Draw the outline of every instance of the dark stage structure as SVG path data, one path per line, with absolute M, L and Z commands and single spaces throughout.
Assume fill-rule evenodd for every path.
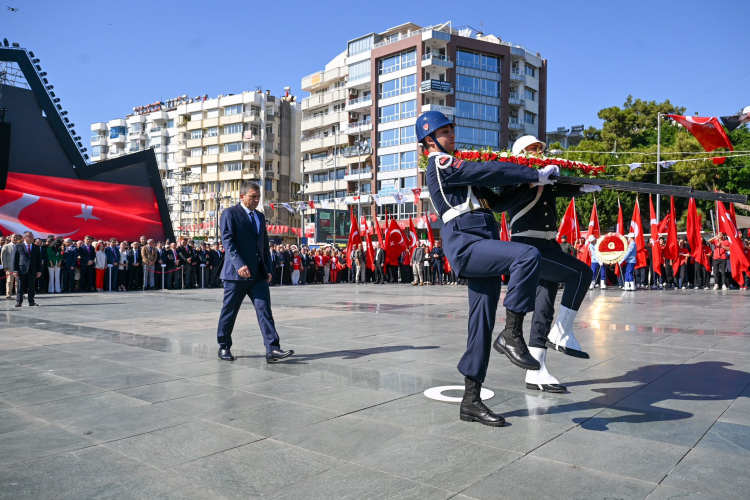
M 81 239 L 86 235 L 101 239 L 113 237 L 122 240 L 136 241 L 142 235 L 158 240 L 175 239 L 154 151 L 147 150 L 96 163 L 90 163 L 80 136 L 76 134 L 75 125 L 68 116 L 34 53 L 6 41 L 5 47 L 0 47 L 0 231 L 4 235 L 29 231 L 42 238 L 51 235 Z M 88 123 L 81 128 L 88 135 Z

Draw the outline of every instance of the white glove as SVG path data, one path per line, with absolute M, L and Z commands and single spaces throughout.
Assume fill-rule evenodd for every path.
M 580 191 L 582 193 L 590 193 L 599 192 L 602 190 L 601 186 L 592 184 L 586 184 L 581 186 Z
M 559 166 L 550 165 L 542 168 L 538 170 L 539 181 L 531 185 L 537 186 L 540 185 L 549 185 L 554 184 L 555 181 L 548 179 L 552 175 L 559 175 Z

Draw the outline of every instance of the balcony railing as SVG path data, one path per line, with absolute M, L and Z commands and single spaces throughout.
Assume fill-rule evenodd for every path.
M 444 55 L 436 53 L 426 53 L 428 54 L 423 54 L 422 59 L 422 60 L 426 60 L 433 59 L 442 61 L 446 62 L 450 62 L 450 58 Z
M 372 102 L 372 97 L 370 96 L 366 96 L 368 97 L 360 97 L 356 99 L 349 100 L 347 106 L 349 107 L 354 106 L 359 104 L 363 104 L 367 102 Z
M 369 144 L 361 147 L 357 146 L 351 146 L 343 149 L 343 156 L 348 158 L 349 157 L 367 155 L 372 153 L 372 149 Z
M 349 129 L 362 127 L 365 126 L 369 125 L 372 123 L 371 119 L 365 119 L 367 120 L 362 120 L 355 123 L 349 123 L 348 126 Z

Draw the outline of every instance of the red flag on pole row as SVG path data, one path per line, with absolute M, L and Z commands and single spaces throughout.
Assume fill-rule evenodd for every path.
M 503 211 L 501 218 L 500 239 L 502 241 L 510 241 L 510 235 L 509 230 L 507 224 L 506 215 Z
M 624 236 L 627 233 L 624 233 L 624 221 L 622 209 L 619 197 L 618 198 L 618 217 L 615 230 L 616 233 Z
M 361 244 L 361 239 L 359 233 L 358 226 L 352 210 L 350 210 L 350 220 L 351 224 L 350 233 L 347 246 L 347 252 L 346 256 L 349 268 L 352 268 L 352 261 L 351 257 L 353 249 L 355 245 Z
M 729 205 L 730 208 L 728 214 L 732 222 L 734 227 L 737 228 L 737 222 L 734 204 L 730 202 Z
M 386 260 L 389 265 L 398 265 L 398 257 L 408 248 L 402 232 L 395 219 L 391 219 L 387 234 L 386 242 Z
M 372 246 L 372 242 L 369 234 L 365 233 L 362 235 L 364 243 L 363 245 L 366 252 L 366 265 L 371 271 L 375 271 L 374 256 L 374 249 Z
M 435 243 L 434 236 L 432 232 L 431 225 L 428 215 L 424 215 L 424 219 L 427 229 L 427 233 L 430 246 L 430 250 L 434 247 Z
M 703 251 L 703 244 L 700 232 L 701 228 L 701 224 L 696 207 L 695 200 L 691 198 L 689 201 L 686 229 L 687 233 L 687 239 L 690 246 L 690 252 L 692 257 L 699 263 L 705 266 L 706 257 Z
M 558 231 L 557 240 L 560 243 L 562 236 L 566 236 L 569 243 L 577 241 L 580 237 L 580 233 L 579 226 L 575 209 L 575 203 L 574 198 L 572 198 L 564 216 Z
M 729 254 L 730 260 L 731 272 L 734 279 L 740 286 L 744 285 L 743 273 L 747 271 L 750 267 L 750 263 L 744 253 L 742 244 L 738 237 L 736 228 L 733 223 L 722 202 L 717 202 L 717 217 L 719 221 L 719 231 L 725 233 L 730 242 L 730 250 Z
M 666 116 L 676 121 L 690 132 L 704 148 L 708 152 L 713 151 L 719 148 L 727 148 L 731 151 L 733 151 L 732 145 L 723 128 L 716 117 L 696 117 L 667 114 Z
M 651 239 L 652 255 L 653 268 L 655 273 L 661 276 L 661 270 L 662 260 L 661 249 L 659 241 L 659 230 L 657 226 L 657 221 L 653 202 L 650 195 L 649 197 L 650 213 Z
M 647 252 L 645 247 L 645 243 L 642 230 L 642 222 L 638 200 L 636 198 L 633 214 L 630 225 L 630 231 L 634 234 L 637 251 L 636 262 L 635 268 L 642 268 L 647 266 Z
M 593 235 L 597 240 L 601 236 L 600 232 L 600 228 L 596 203 L 596 201 L 594 198 L 594 203 L 593 205 L 587 232 L 586 237 Z
M 375 224 L 375 230 L 379 244 L 380 248 L 385 249 L 384 244 L 383 237 L 381 231 L 377 214 L 376 213 L 373 217 Z
M 664 259 L 675 260 L 678 258 L 678 243 L 676 225 L 676 216 L 674 204 L 674 197 L 670 197 L 670 216 L 669 214 L 670 221 L 667 228 L 667 234 L 666 245 L 664 251 Z
M 409 226 L 410 230 L 409 237 L 409 263 L 411 262 L 411 258 L 418 244 L 418 237 L 416 229 L 411 216 L 409 218 Z

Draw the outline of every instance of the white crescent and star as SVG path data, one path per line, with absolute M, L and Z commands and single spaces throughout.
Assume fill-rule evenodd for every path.
M 0 225 L 9 231 L 16 234 L 22 234 L 27 231 L 31 232 L 36 237 L 45 237 L 49 234 L 53 234 L 57 236 L 64 237 L 69 236 L 76 233 L 79 229 L 65 234 L 61 234 L 54 231 L 45 229 L 37 230 L 28 227 L 20 222 L 20 214 L 22 210 L 42 199 L 39 196 L 23 193 L 21 198 L 0 206 Z M 88 218 L 99 219 L 91 214 L 93 207 L 82 204 L 82 214 L 75 217 L 81 217 L 88 221 Z

